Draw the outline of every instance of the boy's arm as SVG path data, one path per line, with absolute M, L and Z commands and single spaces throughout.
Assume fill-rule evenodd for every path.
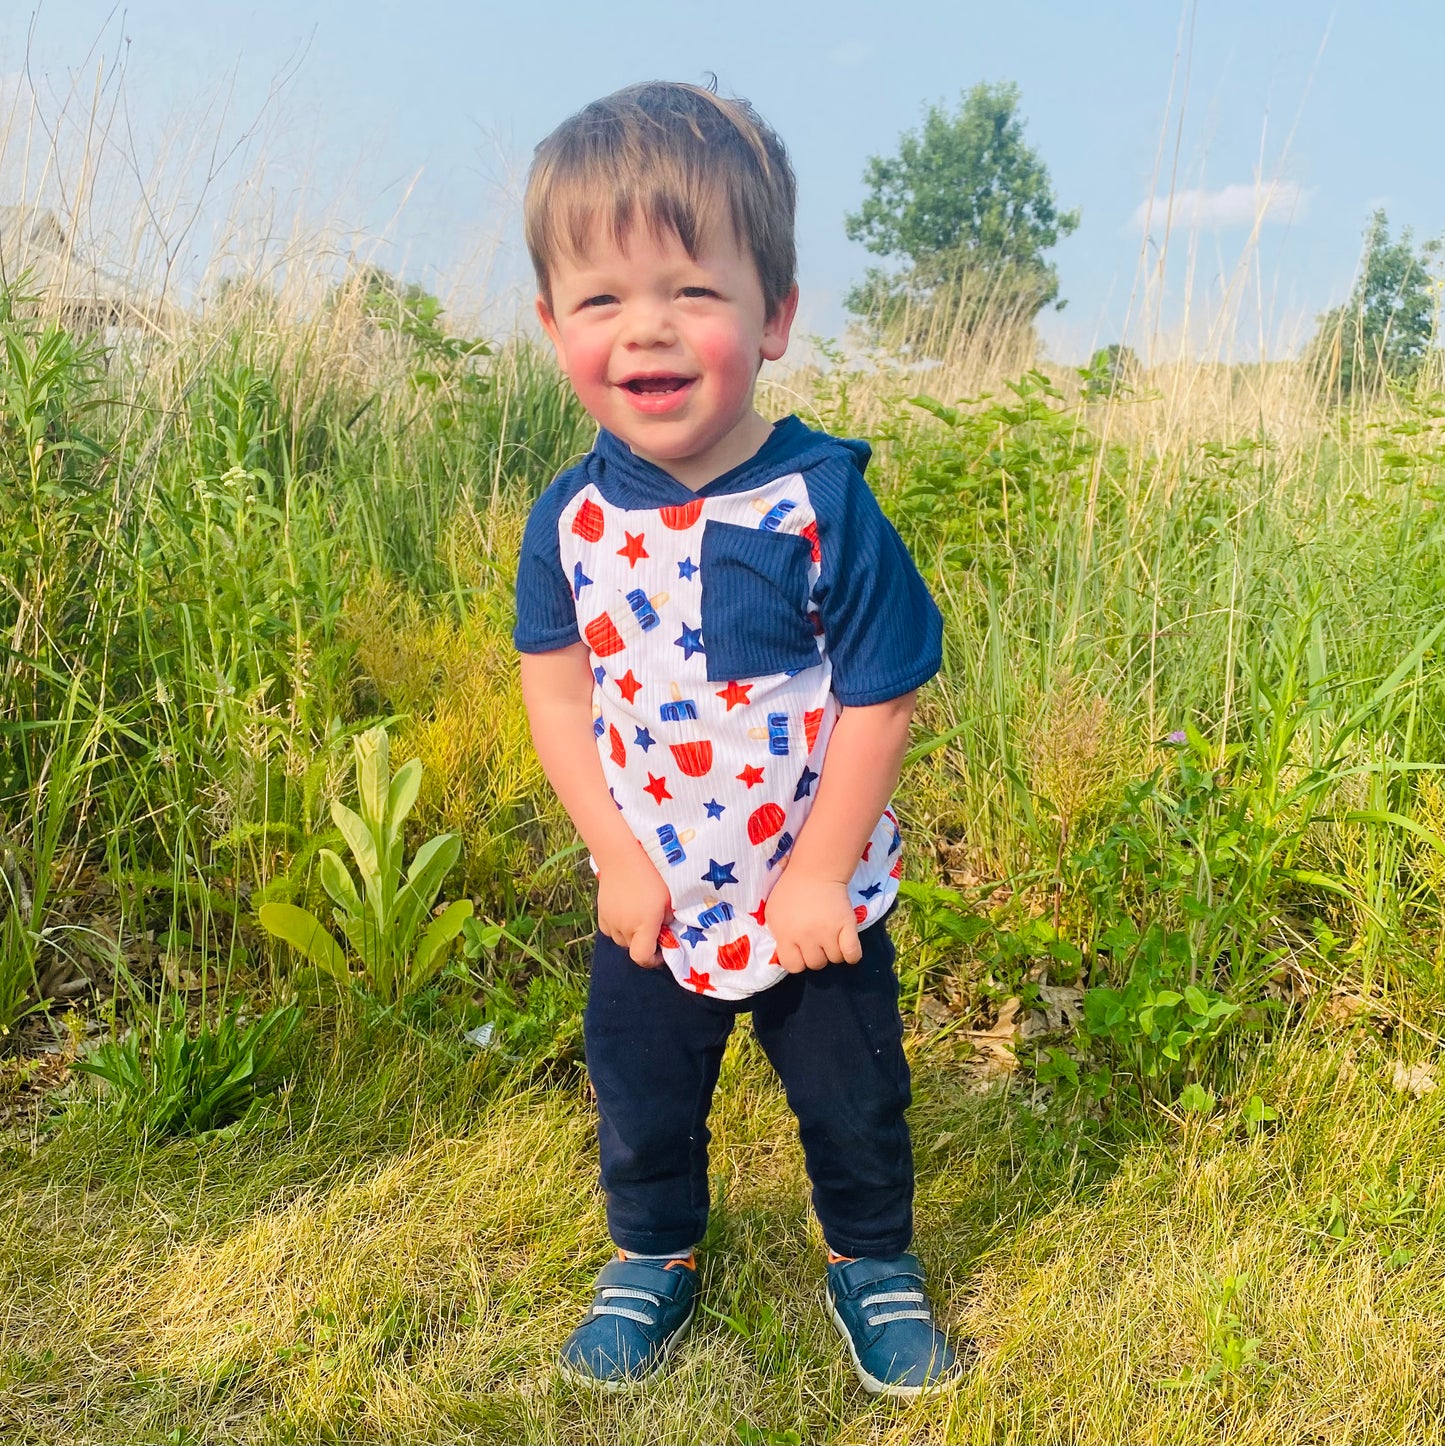
M 592 855 L 598 870 L 598 922 L 601 931 L 627 950 L 638 965 L 658 963 L 658 937 L 671 902 L 665 883 L 621 816 L 606 783 L 592 730 L 592 679 L 585 642 L 552 651 L 521 654 L 521 683 L 534 745 L 546 775 Z
M 778 961 L 787 972 L 822 968 L 829 962 L 859 962 L 861 950 L 848 886 L 866 845 L 897 785 L 917 693 L 916 689 L 882 703 L 843 708 L 830 736 L 813 807 L 776 885 L 766 899 L 766 922 L 778 946 Z

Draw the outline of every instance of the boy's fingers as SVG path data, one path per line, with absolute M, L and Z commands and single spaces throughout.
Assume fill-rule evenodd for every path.
M 661 962 L 658 938 L 663 920 L 659 916 L 650 928 L 645 924 L 637 928 L 628 943 L 630 955 L 634 962 L 644 967 L 654 967 Z
M 842 962 L 853 964 L 860 962 L 862 955 L 861 943 L 855 923 L 851 921 L 839 931 L 838 942 L 839 954 Z

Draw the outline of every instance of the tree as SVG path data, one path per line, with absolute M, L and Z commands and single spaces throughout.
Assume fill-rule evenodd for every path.
M 930 328 L 973 330 L 998 313 L 1025 325 L 1058 297 L 1058 274 L 1042 254 L 1076 229 L 1080 213 L 1059 211 L 1046 166 L 1024 139 L 1017 85 L 982 83 L 966 93 L 956 114 L 934 105 L 927 110 L 921 130 L 904 134 L 895 157 L 870 157 L 863 177 L 869 192 L 860 209 L 846 217 L 846 234 L 875 254 L 900 263 L 894 270 L 871 268 L 845 301 L 849 309 L 886 333 L 904 330 L 900 340 L 916 348 Z
M 1362 265 L 1349 301 L 1319 316 L 1318 329 L 1306 352 L 1306 359 L 1317 368 L 1328 391 L 1340 398 L 1375 390 L 1388 381 L 1410 383 L 1418 374 L 1435 338 L 1437 311 L 1436 284 L 1431 269 L 1442 257 L 1441 241 L 1428 241 L 1416 247 L 1408 227 L 1392 242 L 1385 211 L 1376 209 L 1366 231 Z

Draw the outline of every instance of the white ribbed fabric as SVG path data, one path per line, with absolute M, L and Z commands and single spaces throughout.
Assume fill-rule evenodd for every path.
M 819 578 L 818 528 L 803 474 L 793 472 L 746 492 L 709 496 L 655 510 L 626 510 L 609 503 L 594 484 L 585 486 L 568 502 L 559 519 L 560 561 L 573 588 L 578 624 L 590 649 L 594 675 L 594 730 L 611 794 L 669 887 L 672 911 L 660 938 L 664 960 L 683 986 L 724 999 L 744 999 L 783 978 L 766 923 L 766 899 L 784 857 L 806 820 L 839 705 L 830 690 L 831 668 L 816 608 L 809 607 L 821 663 L 798 672 L 709 681 L 702 611 L 702 533 L 708 520 L 806 538 L 812 543 L 809 589 Z M 902 869 L 899 832 L 891 808 L 880 819 L 849 885 L 860 929 L 880 919 L 895 898 Z

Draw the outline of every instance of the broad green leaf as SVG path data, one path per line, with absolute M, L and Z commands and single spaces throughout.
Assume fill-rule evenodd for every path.
M 388 853 L 394 851 L 401 840 L 405 820 L 416 802 L 422 779 L 423 767 L 420 759 L 412 758 L 397 771 L 391 783 L 387 804 L 386 845 Z
M 430 923 L 423 934 L 408 973 L 408 993 L 424 986 L 444 961 L 447 950 L 461 932 L 467 920 L 473 915 L 473 905 L 471 899 L 461 899 L 452 903 Z
M 398 894 L 395 912 L 395 931 L 402 952 L 409 950 L 411 942 L 436 900 L 446 876 L 458 860 L 461 850 L 461 839 L 456 834 L 437 835 L 419 849 L 408 873 L 407 882 Z
M 357 736 L 354 743 L 360 810 L 368 825 L 378 837 L 384 824 L 389 784 L 389 739 L 384 727 L 375 727 Z
M 319 871 L 322 884 L 330 898 L 345 913 L 358 917 L 363 911 L 363 906 L 350 873 L 341 859 L 332 849 L 321 849 L 319 855 Z
M 1207 996 L 1197 986 L 1189 985 L 1183 989 L 1183 996 L 1185 1001 L 1192 1013 L 1202 1016 L 1207 1014 L 1209 1009 L 1209 1002 Z
M 343 916 L 338 912 L 337 921 L 355 951 L 362 961 L 364 974 L 369 984 L 374 988 L 377 975 L 385 970 L 384 952 L 385 940 L 372 913 L 367 910 L 354 917 Z
M 343 984 L 350 978 L 345 955 L 324 925 L 310 912 L 295 905 L 270 902 L 259 909 L 258 918 L 264 928 L 293 947 L 312 963 Z
M 334 801 L 331 810 L 333 821 L 342 834 L 355 859 L 367 899 L 375 909 L 383 899 L 384 881 L 381 874 L 379 858 L 374 840 L 363 819 L 344 804 Z
M 1205 1114 L 1214 1108 L 1215 1101 L 1213 1094 L 1198 1083 L 1190 1082 L 1181 1092 L 1178 1098 L 1179 1107 L 1187 1113 Z

